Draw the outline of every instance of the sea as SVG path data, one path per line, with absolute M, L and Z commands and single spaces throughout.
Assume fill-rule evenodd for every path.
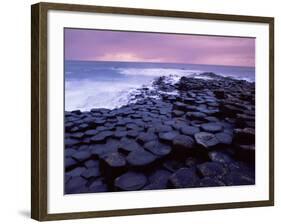
M 255 67 L 249 67 L 228 66 L 214 65 L 182 64 L 174 63 L 158 63 L 136 62 L 127 62 L 81 61 L 66 60 L 64 65 L 65 85 L 65 110 L 68 111 L 79 110 L 84 111 L 88 111 L 94 108 L 104 108 L 111 109 L 118 108 L 124 105 L 128 104 L 130 95 L 139 88 L 143 87 L 152 88 L 152 83 L 157 77 L 164 76 L 169 76 L 172 80 L 172 82 L 176 82 L 183 76 L 191 76 L 197 78 L 208 79 L 209 77 L 200 76 L 201 73 L 208 72 L 212 72 L 218 75 L 251 82 L 255 82 Z

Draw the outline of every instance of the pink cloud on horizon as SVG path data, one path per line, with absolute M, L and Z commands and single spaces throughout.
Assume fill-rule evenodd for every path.
M 235 66 L 255 66 L 255 38 L 250 38 L 230 37 L 175 34 L 166 34 L 138 32 L 114 31 L 79 29 L 65 29 L 65 60 L 89 60 L 112 61 L 127 61 L 152 62 L 198 64 L 230 65 Z

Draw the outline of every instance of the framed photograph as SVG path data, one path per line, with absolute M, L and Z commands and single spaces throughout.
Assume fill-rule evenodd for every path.
M 32 6 L 32 165 L 32 218 L 42 221 L 51 220 L 177 212 L 247 207 L 270 206 L 274 204 L 274 34 L 274 18 L 264 17 L 126 8 L 48 3 L 39 3 Z

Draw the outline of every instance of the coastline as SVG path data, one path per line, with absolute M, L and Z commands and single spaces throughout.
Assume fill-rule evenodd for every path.
M 96 108 L 85 112 L 77 111 L 65 112 L 65 194 L 96 192 L 106 192 L 132 190 L 143 190 L 197 187 L 247 185 L 255 184 L 255 83 L 219 76 L 213 73 L 203 73 L 200 79 L 193 77 L 181 77 L 176 83 L 172 82 L 166 77 L 159 77 L 153 83 L 153 88 L 141 88 L 131 96 L 129 104 L 113 109 Z

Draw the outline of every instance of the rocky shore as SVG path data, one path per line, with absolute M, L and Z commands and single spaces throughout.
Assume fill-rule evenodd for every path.
M 153 82 L 154 89 L 146 88 L 139 89 L 137 94 L 131 96 L 131 103 L 116 109 L 93 109 L 88 112 L 74 111 L 65 113 L 65 194 L 82 193 L 162 189 L 219 186 L 250 185 L 255 184 L 255 84 L 245 81 L 222 77 L 212 73 L 205 73 L 200 75 L 202 79 L 195 77 L 181 77 L 177 83 L 169 83 L 169 77 L 161 77 Z

